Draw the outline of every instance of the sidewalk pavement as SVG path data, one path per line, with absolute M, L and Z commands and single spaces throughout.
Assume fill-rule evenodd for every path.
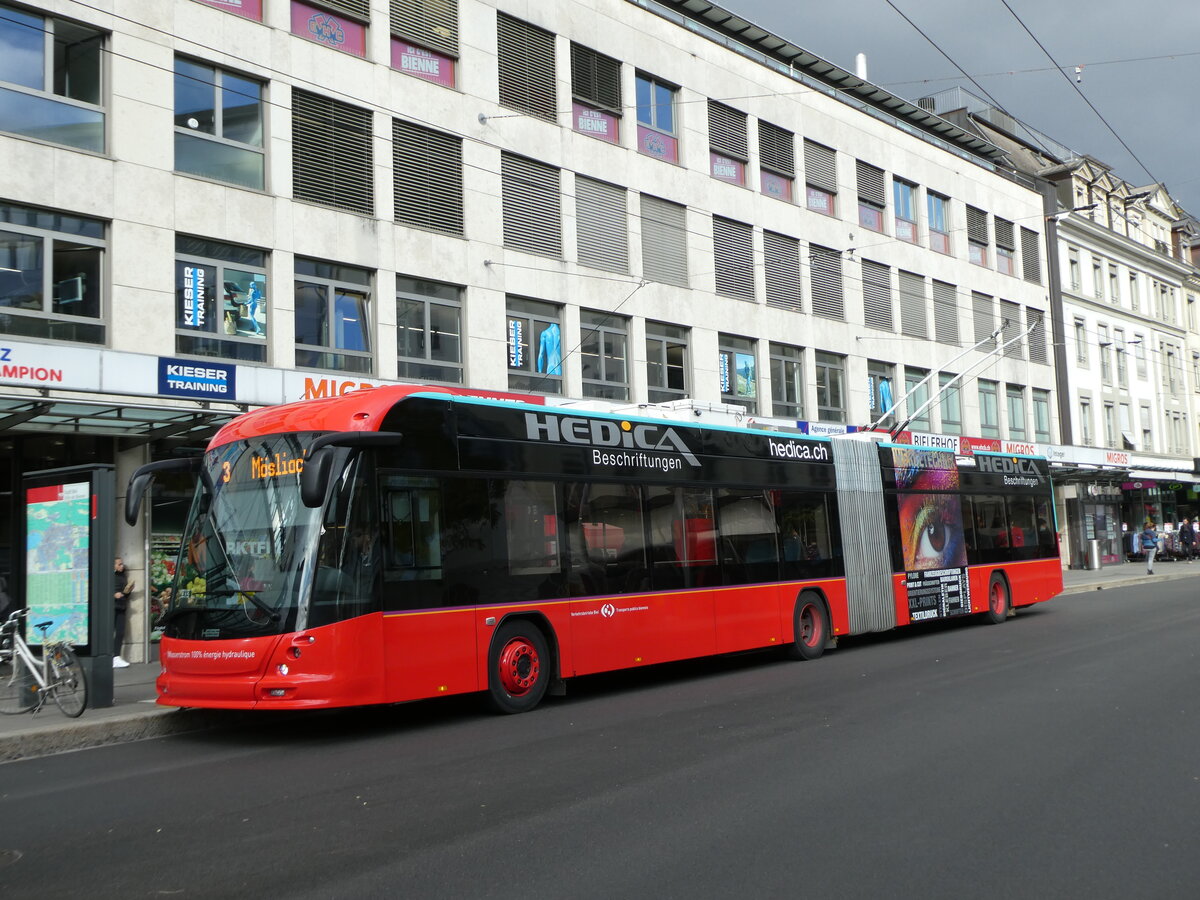
M 0 716 L 0 763 L 107 744 L 122 743 L 165 735 L 211 728 L 231 723 L 235 717 L 228 713 L 206 710 L 184 710 L 156 705 L 155 679 L 159 673 L 159 664 L 131 664 L 128 668 L 113 670 L 114 700 L 112 707 L 99 709 L 89 708 L 77 719 L 66 718 L 52 702 L 35 715 Z M 1064 595 L 1200 576 L 1200 560 L 1195 563 L 1161 562 L 1155 575 L 1147 575 L 1141 563 L 1124 563 L 1096 570 L 1068 570 L 1064 572 Z M 245 714 L 237 714 L 236 719 L 243 721 Z

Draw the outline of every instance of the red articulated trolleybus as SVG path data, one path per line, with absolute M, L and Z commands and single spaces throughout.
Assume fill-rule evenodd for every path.
M 190 467 L 199 475 L 178 561 L 173 598 L 164 612 L 158 703 L 184 707 L 287 709 L 392 703 L 467 692 L 486 692 L 495 708 L 512 714 L 534 708 L 550 686 L 574 676 L 758 648 L 782 647 L 795 658 L 814 659 L 841 637 L 974 613 L 993 623 L 1062 591 L 1048 463 L 1042 458 L 977 453 L 972 463 L 960 463 L 952 452 L 889 444 L 861 434 L 828 439 L 754 429 L 546 405 L 542 398 L 435 387 L 389 386 L 249 412 L 223 427 L 201 459 L 153 462 L 133 474 L 125 514 L 131 524 L 155 472 Z

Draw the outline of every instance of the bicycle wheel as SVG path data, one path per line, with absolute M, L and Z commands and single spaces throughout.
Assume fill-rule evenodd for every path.
M 49 655 L 49 673 L 52 683 L 48 690 L 61 711 L 69 717 L 79 717 L 87 705 L 87 684 L 83 668 L 72 650 L 66 644 L 56 644 L 44 649 Z
M 0 714 L 12 715 L 27 712 L 36 706 L 36 684 L 22 662 L 9 649 L 6 655 L 0 657 Z

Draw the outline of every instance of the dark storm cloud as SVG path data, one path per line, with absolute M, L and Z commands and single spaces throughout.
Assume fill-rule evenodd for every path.
M 891 0 L 909 19 L 1009 112 L 1059 142 L 1110 164 L 1118 176 L 1136 185 L 1162 180 L 1180 204 L 1200 217 L 1200 171 L 1195 163 L 1200 75 L 1200 4 L 1165 0 L 1079 0 L 1008 0 L 1009 6 L 1071 78 L 1064 78 L 1001 0 Z M 852 72 L 857 52 L 866 53 L 869 80 L 909 100 L 956 85 L 981 92 L 884 0 L 861 0 L 851 3 L 820 3 L 809 0 L 723 0 L 718 4 Z M 1082 66 L 1080 89 L 1119 136 L 1119 141 L 1072 86 L 1076 66 Z

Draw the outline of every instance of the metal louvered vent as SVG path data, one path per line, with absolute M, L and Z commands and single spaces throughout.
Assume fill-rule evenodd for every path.
M 557 111 L 555 85 L 555 47 L 553 34 L 530 24 L 497 12 L 498 38 L 498 67 L 499 99 L 502 104 L 550 121 L 555 121 Z
M 572 42 L 571 47 L 572 81 L 572 93 L 577 98 L 618 116 L 622 113 L 620 70 L 620 62 L 581 45 Z
M 397 222 L 457 235 L 464 234 L 462 138 L 399 120 L 393 120 L 395 218 Z
M 901 322 L 901 332 L 907 336 L 919 338 L 928 338 L 927 308 L 924 277 L 915 273 L 901 271 L 899 275 Z
M 641 196 L 643 276 L 647 279 L 688 287 L 686 216 L 686 207 L 647 195 Z
M 844 321 L 844 310 L 841 255 L 838 251 L 817 245 L 810 245 L 810 267 L 812 310 L 813 314 L 821 317 L 840 321 Z
M 370 17 L 370 0 L 308 0 L 314 5 L 345 15 L 365 23 L 369 23 Z
M 889 267 L 873 261 L 865 260 L 861 263 L 865 323 L 868 327 L 890 332 L 894 330 L 891 298 L 890 271 Z
M 883 170 L 857 159 L 856 166 L 858 189 L 858 196 L 862 199 L 881 207 L 886 205 L 885 179 Z
M 1001 337 L 1001 342 L 1007 345 L 1002 353 L 1007 357 L 1020 359 L 1024 358 L 1020 340 L 1007 344 L 1021 333 L 1022 329 L 1021 322 L 1021 308 L 1019 304 L 1010 301 L 1000 300 L 1000 310 L 1003 323 L 1003 331 Z
M 501 161 L 504 246 L 561 259 L 562 254 L 560 201 L 561 195 L 559 170 L 546 164 L 504 152 Z
M 713 216 L 713 233 L 716 294 L 753 302 L 755 298 L 753 252 L 753 230 L 751 225 Z
M 1043 311 L 1026 308 L 1027 325 L 1032 327 L 1027 337 L 1029 348 L 1029 358 L 1030 362 L 1041 364 L 1049 364 L 1045 325 L 1045 315 Z
M 985 340 L 996 329 L 995 322 L 994 300 L 991 296 L 972 292 L 972 306 L 974 329 L 974 342 L 978 343 Z M 995 339 L 989 339 L 977 349 L 987 352 L 995 349 L 997 345 Z
M 989 240 L 987 213 L 971 206 L 966 206 L 967 215 L 968 239 L 976 243 L 987 244 Z
M 935 341 L 956 346 L 960 344 L 956 285 L 934 281 L 932 287 L 935 331 Z
M 336 100 L 293 89 L 292 129 L 293 151 L 293 198 L 369 215 L 374 213 L 373 193 L 372 112 Z
M 579 262 L 610 271 L 627 273 L 629 268 L 627 235 L 628 231 L 626 190 L 621 187 L 576 175 L 575 182 L 578 253 Z
M 836 154 L 834 150 L 806 139 L 804 143 L 805 165 L 805 177 L 808 184 L 831 193 L 837 192 Z
M 1031 283 L 1040 284 L 1042 279 L 1040 260 L 1040 241 L 1037 232 L 1021 227 L 1021 249 L 1024 280 Z
M 760 166 L 777 174 L 792 178 L 795 174 L 794 133 L 759 119 L 758 124 Z
M 995 220 L 995 240 L 998 247 L 1012 251 L 1016 250 L 1014 230 L 1014 226 L 1012 222 L 997 217 Z
M 390 0 L 390 25 L 392 34 L 406 38 L 425 47 L 457 57 L 459 51 L 458 0 Z
M 765 267 L 765 291 L 767 304 L 803 313 L 800 274 L 799 251 L 799 241 L 794 238 L 768 231 L 763 231 Z
M 747 119 L 746 114 L 713 100 L 708 100 L 708 111 L 710 148 L 744 161 L 748 160 L 747 129 Z

